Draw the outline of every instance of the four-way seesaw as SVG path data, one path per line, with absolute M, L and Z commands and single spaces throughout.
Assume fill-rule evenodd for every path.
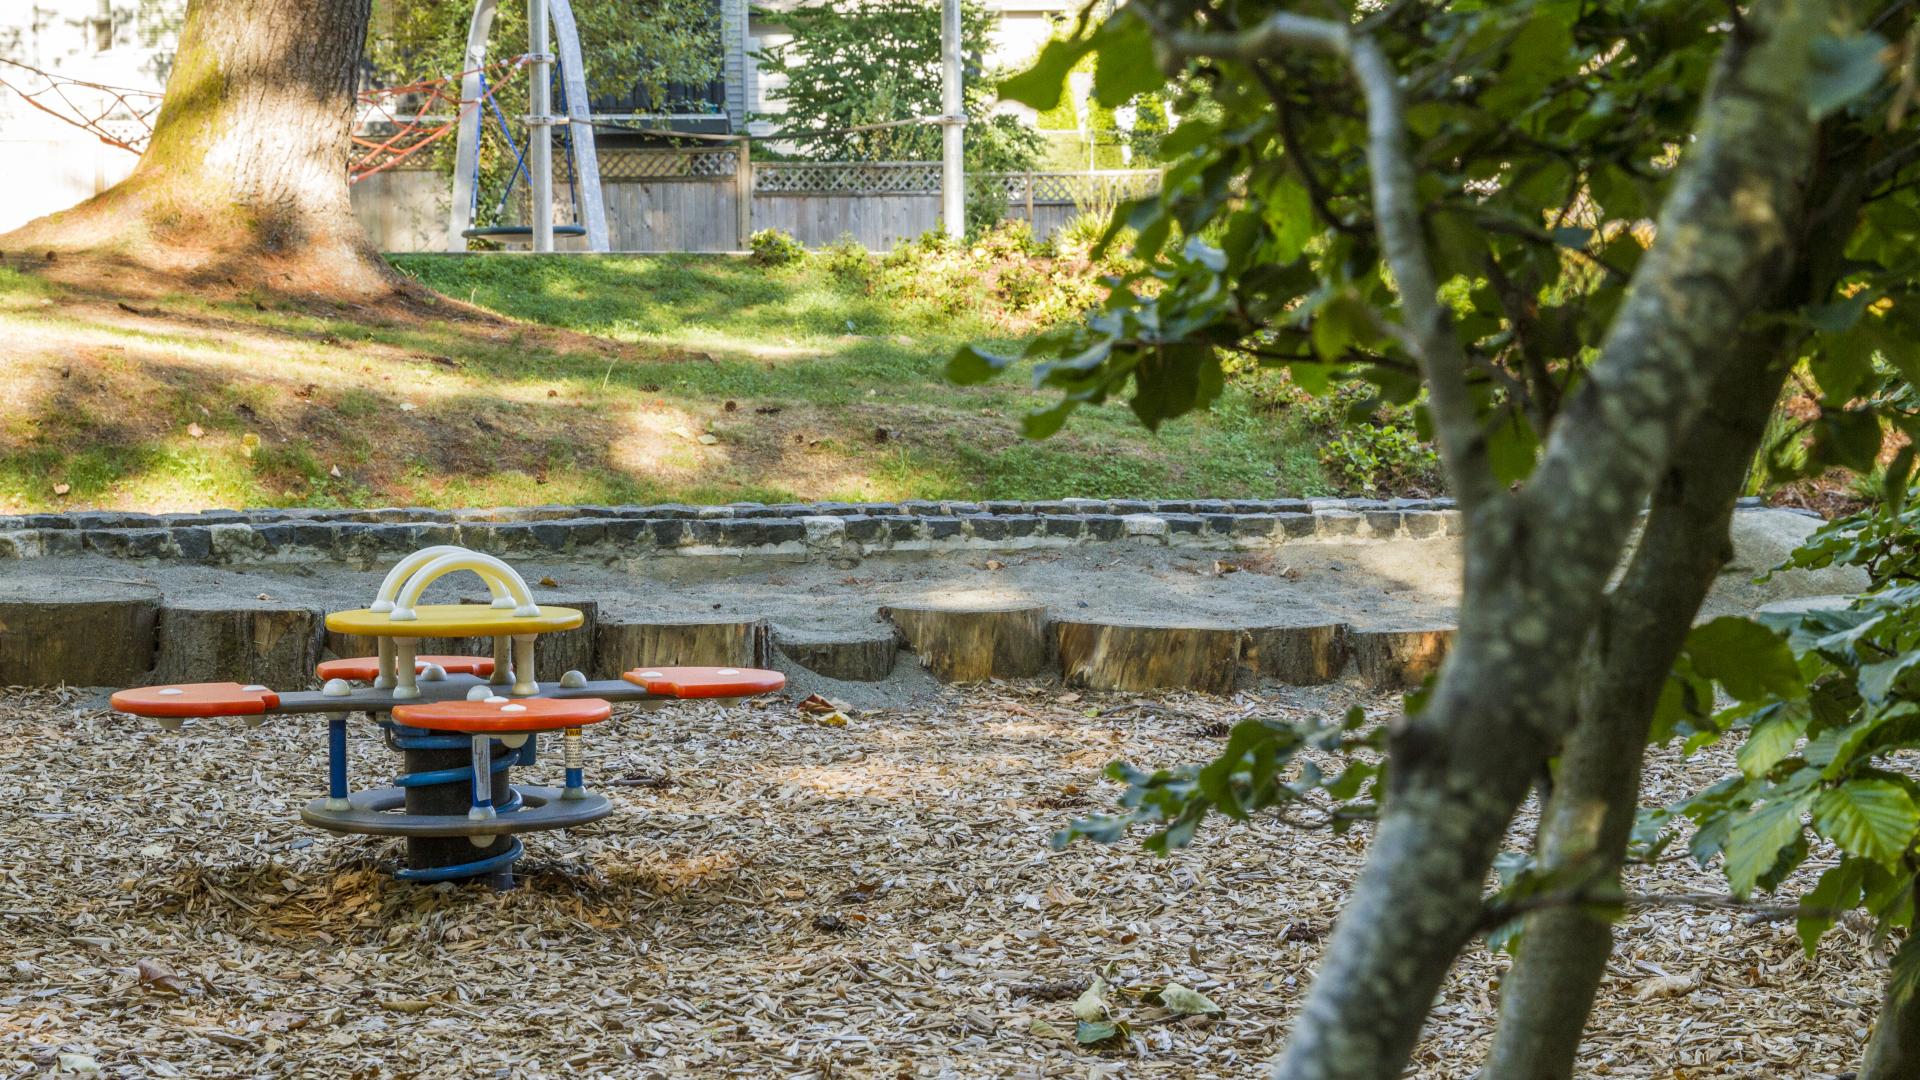
M 389 571 L 369 608 L 327 614 L 328 630 L 376 638 L 377 656 L 320 663 L 321 691 L 285 692 L 231 682 L 168 685 L 125 690 L 112 695 L 113 708 L 176 728 L 189 718 L 323 714 L 328 725 L 329 792 L 302 809 L 304 822 L 334 832 L 403 836 L 407 841 L 406 863 L 395 875 L 409 881 L 432 882 L 485 877 L 495 888 L 511 888 L 513 864 L 524 850 L 516 834 L 564 828 L 605 818 L 613 810 L 608 799 L 584 786 L 583 729 L 609 717 L 612 702 L 634 701 L 657 706 L 673 699 L 735 699 L 779 690 L 786 678 L 776 671 L 719 667 L 638 667 L 613 680 L 593 681 L 574 670 L 544 684 L 537 680 L 534 645 L 539 634 L 576 629 L 584 620 L 578 609 L 536 605 L 521 575 L 492 556 L 453 546 L 435 546 L 410 554 Z M 384 730 L 387 745 L 402 754 L 405 771 L 389 786 L 351 792 L 347 767 L 348 720 L 362 712 Z M 563 788 L 509 782 L 509 768 L 534 765 L 539 734 L 561 733 L 565 768 Z M 479 575 L 491 595 L 491 604 L 420 604 L 423 591 L 440 577 L 465 570 Z M 491 637 L 493 656 L 417 655 L 423 637 Z

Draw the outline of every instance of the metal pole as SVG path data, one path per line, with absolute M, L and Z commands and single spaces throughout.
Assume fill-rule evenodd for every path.
M 446 249 L 450 252 L 465 252 L 469 247 L 464 233 L 472 224 L 480 139 L 485 107 L 481 102 L 483 75 L 480 70 L 486 62 L 488 37 L 495 14 L 496 0 L 477 0 L 471 20 L 467 46 L 463 60 L 461 92 L 462 112 L 457 127 L 456 156 Z
M 941 119 L 943 135 L 942 158 L 942 215 L 946 235 L 956 240 L 963 239 L 965 231 L 965 214 L 963 150 L 963 133 L 965 123 L 961 65 L 961 25 L 959 0 L 943 0 L 942 16 L 943 115 Z
M 752 186 L 751 139 L 743 134 L 737 144 L 735 183 L 736 213 L 736 250 L 746 251 L 750 245 L 749 239 L 752 231 Z
M 549 49 L 549 17 L 547 0 L 528 0 L 530 71 L 529 116 L 527 120 L 530 146 L 531 214 L 533 251 L 550 253 L 553 249 L 552 192 L 552 123 L 550 86 L 552 59 Z

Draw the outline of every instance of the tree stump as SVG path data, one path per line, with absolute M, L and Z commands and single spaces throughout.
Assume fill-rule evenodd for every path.
M 1050 653 L 1045 606 L 951 607 L 896 605 L 880 608 L 880 616 L 893 624 L 926 669 L 942 682 L 978 682 L 994 677 L 1030 677 L 1044 672 Z
M 157 587 L 137 583 L 73 577 L 60 580 L 56 585 L 24 580 L 0 581 L 0 685 L 59 685 L 127 687 L 144 682 L 153 665 L 161 593 Z
M 1053 627 L 1063 676 L 1068 684 L 1098 690 L 1139 690 L 1182 688 L 1220 695 L 1231 693 L 1247 633 L 1237 629 L 1139 626 L 1057 621 Z
M 1291 685 L 1315 685 L 1329 682 L 1338 677 L 1349 657 L 1349 629 L 1344 623 L 1315 626 L 1280 626 L 1251 628 L 1241 661 L 1259 676 Z
M 167 602 L 159 612 L 157 654 L 153 680 L 168 683 L 227 681 L 265 685 L 277 690 L 298 690 L 309 686 L 321 654 L 321 618 L 309 608 L 261 601 L 207 600 L 191 598 Z
M 535 639 L 535 672 L 542 682 L 557 679 L 568 670 L 577 670 L 590 677 L 616 677 L 620 672 L 595 672 L 595 643 L 598 619 L 598 600 L 591 598 L 558 598 L 535 595 L 536 602 L 544 606 L 559 606 L 577 609 L 584 615 L 581 626 L 572 630 L 541 634 Z M 438 645 L 430 651 L 442 655 L 493 656 L 493 643 L 491 637 L 447 638 L 444 650 Z M 488 603 L 491 597 L 463 597 L 461 603 Z
M 611 678 L 639 666 L 711 666 L 762 667 L 769 657 L 766 625 L 757 619 L 702 622 L 670 622 L 635 616 L 602 615 L 597 628 L 593 666 L 596 677 Z
M 817 674 L 833 679 L 847 681 L 879 682 L 889 677 L 898 653 L 898 638 L 891 627 L 882 626 L 855 636 L 828 636 L 775 628 L 771 640 L 779 652 L 795 663 Z
M 1425 628 L 1353 630 L 1350 636 L 1352 653 L 1358 672 L 1369 685 L 1382 689 L 1412 689 L 1421 685 L 1426 678 L 1438 670 L 1449 651 L 1454 631 L 1452 627 L 1429 627 Z

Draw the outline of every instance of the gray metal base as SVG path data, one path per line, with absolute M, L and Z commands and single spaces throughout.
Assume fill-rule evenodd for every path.
M 479 821 L 460 815 L 409 815 L 401 812 L 405 799 L 404 788 L 386 787 L 356 792 L 349 796 L 350 810 L 328 810 L 325 798 L 312 800 L 301 810 L 301 818 L 306 823 L 332 832 L 421 837 L 485 836 L 560 829 L 600 820 L 612 814 L 611 802 L 604 796 L 590 791 L 582 799 L 564 800 L 560 788 L 514 784 L 524 804 L 523 809 Z

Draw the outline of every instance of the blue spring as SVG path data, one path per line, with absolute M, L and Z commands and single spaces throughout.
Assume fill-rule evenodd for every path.
M 424 883 L 456 880 L 488 874 L 511 867 L 523 854 L 524 847 L 518 838 L 510 836 L 507 850 L 464 863 L 428 869 L 398 868 L 394 875 L 401 880 Z M 383 719 L 379 722 L 386 731 L 388 745 L 398 751 L 420 749 L 469 750 L 473 742 L 468 736 L 444 735 Z M 404 774 L 393 779 L 396 786 L 407 788 L 446 784 L 471 785 L 473 773 L 470 766 Z M 497 752 L 504 744 L 498 739 L 489 740 L 492 753 L 491 774 L 501 773 L 516 765 L 534 765 L 537 752 L 537 735 L 529 734 L 525 743 L 515 752 L 502 755 Z M 495 808 L 496 814 L 511 813 L 522 808 L 524 803 L 518 790 L 509 783 L 507 801 Z

